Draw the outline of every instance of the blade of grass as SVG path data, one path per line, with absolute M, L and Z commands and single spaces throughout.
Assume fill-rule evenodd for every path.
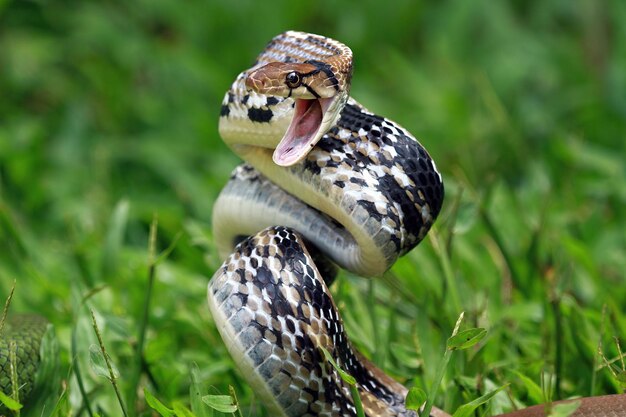
M 11 397 L 16 403 L 20 404 L 19 391 L 19 379 L 17 365 L 17 344 L 15 340 L 11 340 L 9 344 L 9 352 L 10 374 L 11 385 L 12 387 Z M 15 417 L 20 417 L 20 411 L 23 405 L 21 405 L 14 410 Z
M 117 383 L 117 379 L 108 355 L 106 351 L 102 337 L 96 321 L 95 314 L 93 310 L 89 310 L 91 311 L 92 323 L 96 336 L 98 340 L 101 351 L 107 366 L 109 375 L 108 378 L 111 383 L 116 395 L 121 409 L 124 416 L 128 417 L 127 411 Z
M 453 417 L 471 417 L 474 413 L 477 408 L 482 405 L 486 403 L 490 400 L 499 392 L 506 388 L 508 384 L 491 391 L 488 393 L 477 398 L 472 401 L 461 406 L 454 412 Z
M 192 412 L 198 417 L 213 417 L 213 410 L 205 405 L 205 404 L 202 400 L 202 393 L 205 392 L 207 387 L 200 381 L 199 370 L 198 366 L 194 363 L 191 368 L 190 373 L 191 380 L 189 397 L 190 395 L 190 403 Z
M 129 404 L 135 404 L 137 392 L 139 387 L 139 383 L 142 371 L 144 346 L 145 344 L 145 337 L 149 321 L 150 302 L 152 297 L 157 262 L 156 253 L 156 244 L 158 223 L 158 219 L 155 214 L 150 227 L 148 247 L 148 274 L 144 300 L 143 305 L 142 314 L 139 320 L 138 335 L 138 342 L 135 350 L 134 369 L 130 376 L 131 380 L 128 388 L 127 397 Z
M 131 381 L 127 395 L 128 403 L 133 405 L 136 400 L 136 393 L 138 392 L 140 379 L 143 372 L 146 372 L 150 381 L 154 381 L 152 374 L 147 366 L 144 356 L 145 339 L 149 323 L 151 303 L 155 280 L 156 269 L 160 261 L 166 258 L 173 250 L 181 234 L 177 233 L 169 247 L 158 256 L 156 252 L 156 244 L 158 233 L 158 218 L 155 213 L 150 228 L 148 247 L 148 266 L 147 281 L 143 305 L 142 314 L 139 320 L 138 333 L 138 342 L 135 351 L 135 368 L 130 377 Z
M 431 243 L 439 259 L 444 275 L 446 281 L 446 285 L 454 311 L 461 311 L 462 309 L 460 299 L 455 281 L 454 274 L 450 260 L 450 258 L 445 246 L 441 240 L 441 238 L 437 231 L 434 227 L 428 235 Z
M 328 350 L 321 346 L 320 345 L 320 350 L 321 350 L 325 358 L 338 373 L 340 377 L 344 382 L 348 384 L 356 411 L 357 417 L 365 417 L 365 415 L 361 399 L 356 384 L 355 378 L 345 371 L 337 364 Z
M 455 197 L 452 203 L 452 206 L 450 210 L 450 216 L 449 214 L 450 223 L 448 226 L 448 232 L 445 239 L 445 248 L 448 256 L 452 256 L 452 244 L 455 233 L 454 233 L 457 222 L 459 211 L 460 205 L 462 198 L 464 189 L 460 187 L 458 193 Z
M 3 309 L 2 316 L 0 319 L 0 335 L 1 335 L 4 328 L 4 326 L 11 302 L 11 301 L 13 297 L 16 284 L 16 282 L 14 279 L 11 289 L 7 298 L 5 301 L 5 304 Z
M 380 333 L 376 324 L 380 320 L 377 320 L 375 305 L 376 307 L 375 281 L 373 278 L 368 281 L 368 303 L 367 307 L 373 332 L 374 346 L 374 353 L 373 351 L 374 362 L 378 364 L 379 366 L 383 366 L 382 357 L 383 352 L 381 346 L 382 346 Z
M 236 412 L 238 417 L 243 417 L 239 404 L 235 390 L 233 386 L 231 385 L 229 385 L 229 393 L 233 400 L 233 402 L 236 407 Z
M 83 400 L 83 404 L 87 411 L 90 417 L 94 417 L 94 415 L 89 398 L 87 393 L 82 375 L 82 372 L 78 358 L 78 344 L 77 340 L 78 334 L 78 312 L 87 302 L 87 300 L 106 287 L 100 286 L 89 291 L 82 299 L 76 311 L 71 333 L 71 358 L 72 365 L 77 382 L 80 393 Z
M 563 360 L 564 339 L 561 306 L 561 301 L 558 295 L 554 294 L 550 302 L 554 316 L 554 328 L 555 348 L 554 352 L 555 358 L 554 357 L 555 387 L 555 394 L 557 399 L 562 399 L 561 379 Z
M 425 404 L 423 409 L 420 413 L 420 417 L 429 417 L 434 403 L 435 396 L 441 384 L 446 369 L 454 350 L 447 347 L 438 367 L 437 372 L 430 390 Z M 461 312 L 458 318 L 453 331 L 451 337 L 455 337 L 457 334 L 464 316 L 464 312 Z
M 488 233 L 496 244 L 510 272 L 512 281 L 518 285 L 521 285 L 520 277 L 512 257 L 507 248 L 499 232 L 493 222 L 486 208 L 484 203 L 479 205 L 479 213 L 484 225 L 487 229 Z
M 127 200 L 121 200 L 115 207 L 110 219 L 110 223 L 108 229 L 105 242 L 102 253 L 102 275 L 106 277 L 115 271 L 118 266 L 119 253 L 121 248 L 128 221 L 128 216 L 130 205 Z

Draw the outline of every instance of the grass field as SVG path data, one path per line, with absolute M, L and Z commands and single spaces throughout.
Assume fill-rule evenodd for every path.
M 622 392 L 624 373 L 610 373 L 597 349 L 620 370 L 616 340 L 625 345 L 626 317 L 626 3 L 619 0 L 388 2 L 368 0 L 356 4 L 331 2 L 175 1 L 93 2 L 0 0 L 0 302 L 16 284 L 10 312 L 38 312 L 55 325 L 59 348 L 58 390 L 49 397 L 56 416 L 121 416 L 123 404 L 129 416 L 157 415 L 146 403 L 144 388 L 169 407 L 194 407 L 196 416 L 211 415 L 209 410 L 200 411 L 198 395 L 227 394 L 233 385 L 245 416 L 268 415 L 235 369 L 205 305 L 206 284 L 219 264 L 211 234 L 211 207 L 238 160 L 221 141 L 216 130 L 221 98 L 238 72 L 249 66 L 270 37 L 290 28 L 331 36 L 350 45 L 356 55 L 352 95 L 369 108 L 400 123 L 420 139 L 436 161 L 446 183 L 445 207 L 429 238 L 398 262 L 384 278 L 371 283 L 344 272 L 332 289 L 354 344 L 384 369 L 407 385 L 430 390 L 448 338 L 461 311 L 465 311 L 464 327 L 485 327 L 488 336 L 474 348 L 454 353 L 436 397 L 436 404 L 449 411 L 501 385 L 510 384 L 483 412 L 496 414 L 513 406 L 546 401 L 540 387 L 541 375 L 553 376 L 552 399 Z M 119 371 L 120 402 L 108 378 L 100 376 L 92 310 L 108 354 Z M 150 224 L 157 219 L 154 259 L 149 251 Z M 80 375 L 86 395 L 77 386 Z

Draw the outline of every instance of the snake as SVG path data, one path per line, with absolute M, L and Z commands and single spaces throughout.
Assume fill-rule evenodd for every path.
M 357 416 L 357 409 L 349 384 L 340 376 L 339 368 L 353 377 L 366 416 L 417 416 L 417 412 L 404 406 L 408 389 L 385 373 L 351 345 L 344 324 L 329 289 L 340 268 L 365 277 L 379 277 L 423 239 L 440 212 L 445 194 L 442 177 L 426 149 L 405 129 L 389 119 L 370 112 L 349 95 L 352 75 L 352 53 L 349 47 L 334 39 L 310 33 L 289 31 L 273 37 L 251 67 L 238 75 L 225 95 L 220 110 L 219 134 L 232 151 L 245 161 L 234 170 L 213 206 L 213 231 L 218 253 L 224 261 L 208 283 L 208 306 L 227 349 L 241 373 L 272 416 Z M 574 416 L 626 416 L 625 394 L 584 398 Z M 503 415 L 507 417 L 537 417 L 545 414 L 541 405 Z M 433 407 L 430 417 L 450 417 L 445 411 Z
M 14 314 L 5 319 L 0 320 L 0 390 L 6 395 L 26 405 L 39 393 L 44 389 L 46 382 L 51 382 L 50 373 L 55 371 L 56 357 L 54 348 L 50 349 L 51 345 L 45 346 L 44 339 L 54 340 L 54 331 L 48 320 L 41 315 L 29 314 Z M 10 411 L 0 401 L 0 416 L 4 415 Z

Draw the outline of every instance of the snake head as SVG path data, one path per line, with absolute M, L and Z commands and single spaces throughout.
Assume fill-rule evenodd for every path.
M 344 86 L 340 85 L 339 78 L 335 74 L 331 65 L 318 61 L 310 60 L 303 63 L 293 63 L 271 62 L 249 73 L 246 79 L 246 86 L 261 94 L 288 97 L 296 99 L 308 99 L 331 98 Z
M 351 67 L 346 71 L 340 71 L 330 64 L 314 60 L 309 60 L 302 63 L 294 63 L 272 62 L 251 71 L 247 76 L 245 81 L 246 87 L 260 94 L 292 98 L 295 102 L 293 118 L 286 132 L 274 150 L 273 157 L 274 163 L 281 166 L 290 166 L 299 162 L 304 158 L 327 131 L 336 123 L 339 118 L 341 110 L 348 98 L 348 90 Z

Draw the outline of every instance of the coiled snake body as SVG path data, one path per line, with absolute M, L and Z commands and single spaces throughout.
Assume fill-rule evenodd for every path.
M 342 267 L 364 276 L 378 276 L 390 267 L 398 257 L 415 246 L 427 232 L 440 209 L 443 197 L 443 183 L 430 157 L 419 143 L 395 123 L 373 114 L 347 96 L 352 68 L 350 49 L 335 41 L 315 35 L 289 32 L 274 38 L 257 60 L 256 66 L 240 75 L 224 99 L 219 131 L 227 143 L 249 163 L 237 168 L 214 208 L 214 232 L 222 254 L 229 254 L 238 238 L 266 229 L 240 243 L 209 284 L 209 304 L 227 345 L 254 386 L 277 415 L 349 415 L 354 412 L 347 389 L 322 359 L 318 346 L 323 346 L 335 355 L 339 364 L 358 379 L 373 408 L 381 397 L 386 403 L 376 415 L 412 415 L 403 410 L 404 389 L 351 350 L 333 301 L 303 241 Z
M 339 366 L 355 377 L 367 416 L 416 416 L 404 407 L 406 389 L 354 350 L 344 332 L 343 324 L 327 287 L 334 277 L 334 264 L 363 276 L 380 276 L 396 259 L 414 247 L 426 234 L 443 205 L 443 182 L 428 152 L 405 130 L 393 122 L 366 110 L 349 96 L 352 62 L 350 49 L 335 40 L 307 33 L 287 32 L 275 37 L 258 57 L 255 65 L 238 76 L 222 102 L 220 133 L 225 142 L 247 162 L 237 168 L 215 204 L 213 219 L 215 238 L 221 255 L 227 259 L 208 284 L 208 303 L 224 341 L 246 379 L 275 416 L 352 416 L 357 414 L 347 386 L 322 355 L 319 346 L 329 351 Z M 626 400 L 621 396 L 587 398 L 576 415 L 625 415 Z M 543 415 L 541 409 L 529 408 L 511 416 L 527 417 Z M 448 416 L 441 410 L 433 409 L 432 416 Z M 607 410 L 607 397 L 614 402 Z

